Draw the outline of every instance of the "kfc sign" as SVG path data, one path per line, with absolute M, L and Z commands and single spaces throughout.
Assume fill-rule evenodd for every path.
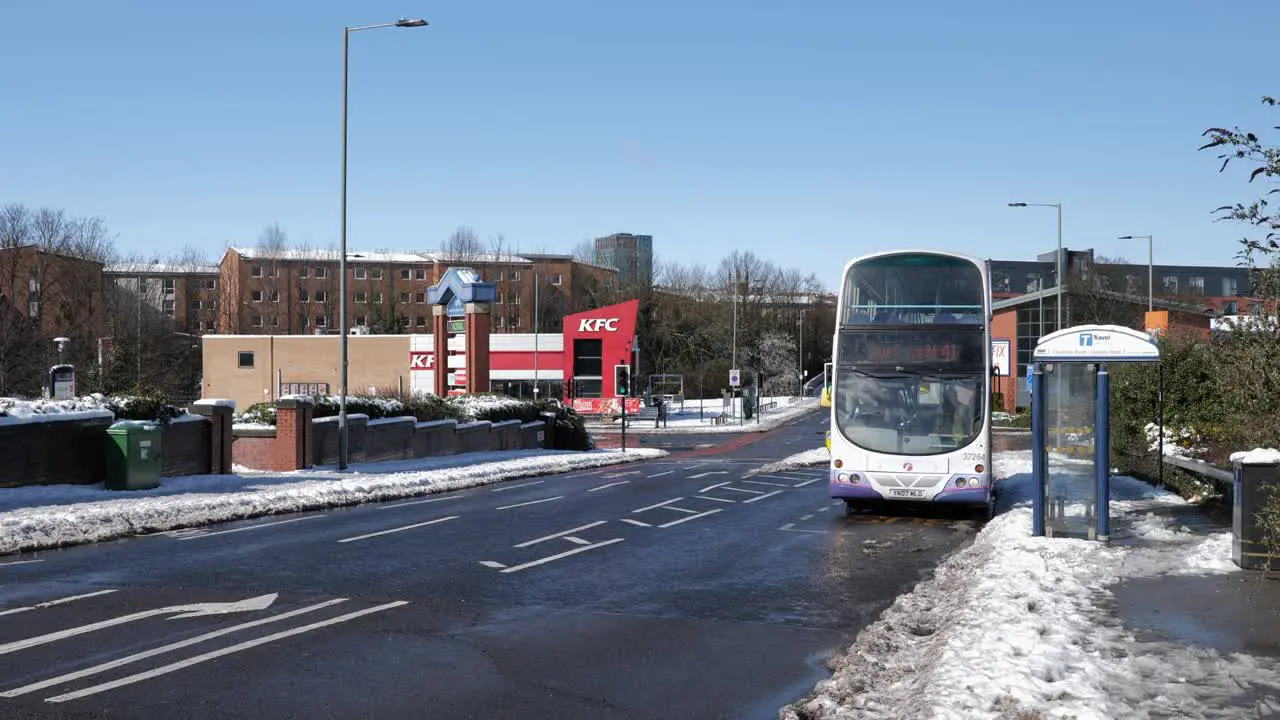
M 435 365 L 434 353 L 419 351 L 410 352 L 410 370 L 432 370 Z
M 611 332 L 617 332 L 618 319 L 614 318 L 593 318 L 580 319 L 578 330 L 579 333 L 594 332 L 600 332 L 602 329 Z

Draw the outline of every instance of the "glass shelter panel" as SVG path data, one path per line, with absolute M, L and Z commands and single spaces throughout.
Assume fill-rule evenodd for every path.
M 1048 458 L 1045 523 L 1046 534 L 1053 537 L 1092 537 L 1097 496 L 1095 465 L 1096 366 L 1091 363 L 1046 363 L 1044 378 L 1046 395 L 1045 423 Z

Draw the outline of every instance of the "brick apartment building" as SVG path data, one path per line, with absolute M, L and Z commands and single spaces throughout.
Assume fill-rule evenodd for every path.
M 217 328 L 220 271 L 218 266 L 207 265 L 131 264 L 108 265 L 103 272 L 106 288 L 116 292 L 116 296 L 108 306 L 118 306 L 118 311 L 127 311 L 130 305 L 138 305 L 151 313 L 171 320 L 173 330 L 193 335 L 215 332 Z
M 375 334 L 430 333 L 431 309 L 427 302 L 427 291 L 451 266 L 472 266 L 484 279 L 498 285 L 498 301 L 493 309 L 493 333 L 531 332 L 534 327 L 535 287 L 540 331 L 558 332 L 562 318 L 584 299 L 605 299 L 616 286 L 616 270 L 576 261 L 572 256 L 551 254 L 481 254 L 459 257 L 435 253 L 350 252 L 347 263 L 348 325 Z M 222 334 L 323 334 L 336 331 L 339 323 L 339 263 L 335 252 L 303 250 L 265 252 L 252 248 L 230 248 L 221 260 L 219 276 L 218 332 Z

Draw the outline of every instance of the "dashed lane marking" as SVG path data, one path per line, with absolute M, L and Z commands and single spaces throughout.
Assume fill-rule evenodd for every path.
M 554 497 L 503 506 L 496 508 L 498 510 L 503 510 L 538 504 L 561 499 L 565 496 L 554 496 Z
M 382 504 L 376 505 L 377 509 L 391 509 L 408 506 L 446 501 L 448 500 L 461 499 L 465 495 L 455 494 L 450 494 L 443 497 L 435 497 L 391 504 Z
M 624 538 L 615 538 L 612 539 L 579 547 L 554 555 L 546 557 L 526 563 L 503 569 L 499 572 L 506 573 L 518 572 L 526 569 L 544 564 L 552 561 L 616 543 L 624 540 Z
M 177 539 L 184 541 L 234 533 L 243 532 L 265 528 L 307 520 L 325 517 L 325 515 L 310 515 L 302 517 L 272 522 L 261 523 L 224 530 L 207 532 L 202 531 L 178 537 Z
M 726 481 L 720 483 L 714 484 L 701 489 L 697 492 L 705 493 L 717 488 L 730 484 L 734 481 Z
M 620 520 L 622 522 L 630 524 L 641 527 L 652 527 L 652 525 L 648 523 L 641 521 L 628 518 L 624 518 Z
M 545 482 L 544 480 L 539 480 L 531 482 L 514 485 L 511 485 L 490 489 L 491 492 L 498 492 L 541 484 Z
M 678 497 L 673 499 L 635 510 L 631 511 L 633 515 L 635 514 L 666 506 L 670 504 L 685 499 L 682 497 Z
M 781 493 L 783 491 L 778 490 L 754 497 L 750 499 L 744 501 L 744 504 L 752 503 Z
M 651 478 L 663 476 L 673 474 L 676 470 L 670 470 L 672 471 L 667 471 L 655 474 L 647 475 L 646 478 Z
M 712 510 L 692 515 L 669 522 L 658 526 L 660 528 L 667 528 L 685 522 L 697 519 L 706 516 L 721 512 L 720 507 Z
M 808 480 L 799 483 L 793 486 L 793 487 L 797 488 L 809 485 L 818 482 L 823 478 L 816 478 Z
M 428 521 L 367 534 L 338 540 L 337 543 L 347 543 L 385 535 L 418 528 L 456 519 L 460 516 L 447 516 L 449 517 L 438 518 Z
M 787 484 L 775 483 L 763 481 L 751 480 L 744 480 L 746 479 L 740 481 L 745 483 L 769 486 L 790 488 L 795 486 Z
M 699 495 L 696 495 L 695 498 L 700 499 L 719 502 L 726 503 L 735 503 L 738 502 L 730 499 Z
M 36 609 L 51 607 L 79 600 L 109 594 L 118 591 L 114 589 L 108 589 L 94 592 L 71 596 L 43 602 L 28 606 L 15 608 L 3 611 L 0 611 L 0 616 L 16 614 Z
M 619 485 L 629 483 L 629 480 L 622 480 L 595 487 L 588 490 L 587 492 L 592 492 Z
M 565 536 L 606 523 L 604 520 L 591 523 L 548 535 L 518 544 L 514 545 L 515 548 L 524 548 L 545 541 Z

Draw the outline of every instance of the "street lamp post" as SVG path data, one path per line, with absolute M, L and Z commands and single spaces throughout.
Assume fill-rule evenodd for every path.
M 1153 291 L 1154 285 L 1153 262 L 1153 235 L 1149 234 L 1145 235 L 1129 235 L 1117 237 L 1120 239 L 1148 239 L 1148 312 L 1153 311 Z
M 1049 204 L 1039 203 L 1013 202 L 1007 204 L 1011 207 L 1052 207 L 1057 209 L 1057 252 L 1055 257 L 1056 293 L 1056 319 L 1055 330 L 1062 330 L 1063 296 L 1063 269 L 1062 264 L 1063 260 L 1062 227 L 1062 203 Z
M 396 22 L 365 26 L 344 28 L 343 43 L 341 173 L 340 214 L 339 287 L 341 298 L 339 307 L 340 353 L 340 390 L 339 399 L 338 468 L 344 471 L 348 466 L 348 433 L 346 396 L 348 391 L 348 332 L 347 321 L 349 300 L 347 290 L 347 182 L 349 39 L 351 33 L 366 30 L 390 27 L 422 27 L 428 24 L 424 19 L 401 19 Z

